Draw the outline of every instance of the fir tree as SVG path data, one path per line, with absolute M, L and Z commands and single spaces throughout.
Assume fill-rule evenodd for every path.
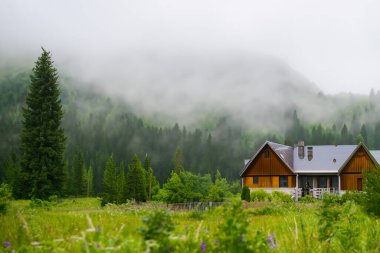
M 88 183 L 88 179 L 87 170 L 85 165 L 83 162 L 82 171 L 82 182 L 81 195 L 82 195 L 85 196 L 83 195 L 89 196 L 87 195 Z
M 111 155 L 108 159 L 104 173 L 103 180 L 103 194 L 102 205 L 106 204 L 107 203 L 115 203 L 117 198 L 117 167 L 113 157 L 113 155 Z
M 94 178 L 92 166 L 90 164 L 87 174 L 87 196 L 92 196 L 94 192 Z
M 154 175 L 153 170 L 151 164 L 150 158 L 146 155 L 144 163 L 144 167 L 146 175 L 147 193 L 147 197 L 149 201 L 152 200 L 152 196 L 158 192 L 159 188 L 159 184 L 155 176 Z
M 84 160 L 82 153 L 78 152 L 74 155 L 74 156 L 72 164 L 72 168 L 73 180 L 72 178 L 73 184 L 73 193 L 77 196 L 83 195 L 84 193 L 84 186 L 83 179 L 85 171 L 85 167 Z
M 177 145 L 173 159 L 174 171 L 178 174 L 183 171 L 184 171 L 184 160 L 181 148 L 178 146 Z
M 120 170 L 117 181 L 117 202 L 118 204 L 123 203 L 125 202 L 127 198 L 126 193 L 126 184 L 124 163 L 123 160 L 120 164 Z
M 137 202 L 144 202 L 147 200 L 146 185 L 146 177 L 145 172 L 141 165 L 141 163 L 137 156 L 138 155 L 134 155 L 132 162 L 128 167 L 129 167 L 127 175 L 127 180 L 126 180 L 128 196 L 129 199 L 133 199 Z
M 50 53 L 46 51 L 42 48 L 42 54 L 38 59 L 30 77 L 31 82 L 26 100 L 26 104 L 23 110 L 23 118 L 22 127 L 20 135 L 21 143 L 21 156 L 22 182 L 24 197 L 29 197 L 43 199 L 48 199 L 49 196 L 61 193 L 64 179 L 64 166 L 63 155 L 65 148 L 65 142 L 64 131 L 61 126 L 61 122 L 63 114 L 58 85 L 58 75 L 57 71 L 53 66 Z

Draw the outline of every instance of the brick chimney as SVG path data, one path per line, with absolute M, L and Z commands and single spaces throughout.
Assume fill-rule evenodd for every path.
M 299 159 L 303 159 L 305 155 L 304 145 L 304 141 L 300 140 L 298 143 L 298 155 Z
M 307 153 L 308 159 L 309 161 L 313 159 L 313 147 L 307 147 Z

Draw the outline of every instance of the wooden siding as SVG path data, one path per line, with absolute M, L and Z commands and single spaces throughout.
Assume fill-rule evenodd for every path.
M 268 143 L 261 151 L 257 156 L 255 159 L 246 170 L 242 176 L 244 177 L 248 176 L 259 175 L 265 176 L 278 175 L 293 175 L 293 174 L 286 165 L 272 150 L 269 146 Z M 264 153 L 267 149 L 269 152 L 269 157 L 264 157 Z
M 267 144 L 260 152 L 255 159 L 246 170 L 243 175 L 243 185 L 252 188 L 279 188 L 279 176 L 285 175 L 284 176 L 288 175 L 288 187 L 295 187 L 295 177 L 293 173 L 289 169 L 286 165 Z M 253 177 L 258 175 L 258 184 L 253 184 Z M 265 152 L 270 155 L 266 158 Z
M 279 188 L 279 176 L 258 176 L 258 184 L 254 184 L 253 181 L 253 176 L 249 176 L 251 177 L 244 177 L 243 180 L 243 186 L 247 186 L 251 188 Z M 290 188 L 294 188 L 296 184 L 296 176 L 288 176 L 288 187 Z
M 362 172 L 374 169 L 375 165 L 371 158 L 370 158 L 368 154 L 363 147 L 360 147 L 352 157 L 350 161 L 346 165 L 342 171 L 341 176 L 341 190 L 359 190 L 358 183 L 358 179 L 363 177 Z

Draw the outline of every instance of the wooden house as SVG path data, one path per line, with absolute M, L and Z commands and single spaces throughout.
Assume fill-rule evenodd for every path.
M 352 145 L 317 145 L 305 146 L 303 140 L 293 147 L 266 141 L 252 157 L 246 163 L 240 174 L 243 186 L 247 186 L 252 189 L 260 188 L 269 191 L 278 190 L 287 192 L 294 195 L 295 198 L 307 194 L 312 194 L 319 199 L 324 192 L 339 193 L 349 190 L 357 190 L 361 191 L 363 188 L 363 172 L 368 170 L 375 169 L 380 159 L 380 151 L 369 151 L 364 144 Z

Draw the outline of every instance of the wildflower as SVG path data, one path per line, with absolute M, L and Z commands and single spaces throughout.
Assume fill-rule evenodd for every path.
M 101 231 L 101 229 L 100 225 L 98 225 L 96 230 L 99 234 Z
M 201 251 L 206 251 L 206 242 L 202 242 L 201 247 Z
M 213 241 L 214 245 L 215 245 L 219 243 L 219 240 L 215 240 Z
M 275 240 L 275 234 L 273 233 L 269 235 L 268 238 L 269 249 L 273 250 L 274 248 L 278 246 Z
M 11 244 L 9 241 L 4 241 L 4 248 L 10 248 Z
M 100 248 L 100 245 L 98 244 L 96 244 L 96 248 Z
M 205 235 L 206 234 L 209 234 L 211 232 L 208 230 L 204 230 Z

